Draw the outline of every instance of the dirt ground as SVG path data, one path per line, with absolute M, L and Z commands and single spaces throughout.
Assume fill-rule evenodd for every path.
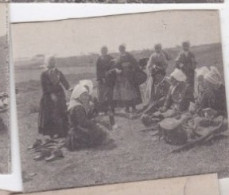
M 221 178 L 229 176 L 229 138 L 215 140 L 212 144 L 203 145 L 181 153 L 171 154 L 171 151 L 177 147 L 166 144 L 163 140 L 159 141 L 158 137 L 154 137 L 151 132 L 140 131 L 144 128 L 139 119 L 133 120 L 121 117 L 116 117 L 116 121 L 119 126 L 118 130 L 108 131 L 110 139 L 106 144 L 94 149 L 87 149 L 74 152 L 70 152 L 64 149 L 64 158 L 53 162 L 37 161 L 33 160 L 35 154 L 27 149 L 38 137 L 37 124 L 39 104 L 41 93 L 39 78 L 39 72 L 37 69 L 38 74 L 31 79 L 19 81 L 16 85 L 19 92 L 17 95 L 17 104 L 19 127 L 21 156 L 23 173 L 24 189 L 26 192 L 75 187 L 126 182 L 180 176 L 217 172 Z M 80 79 L 94 78 L 95 74 L 90 71 L 90 73 L 76 72 L 71 71 L 72 74 L 67 74 L 67 70 L 63 70 L 71 85 L 75 84 Z M 197 56 L 198 61 L 210 65 L 215 63 L 215 61 L 209 62 L 208 56 L 213 59 L 220 56 L 220 51 L 214 48 L 210 48 L 203 52 L 201 56 Z M 20 73 L 16 71 L 16 79 L 18 74 L 21 79 Z M 105 115 L 103 120 L 109 120 Z M 211 52 L 212 55 L 205 54 Z

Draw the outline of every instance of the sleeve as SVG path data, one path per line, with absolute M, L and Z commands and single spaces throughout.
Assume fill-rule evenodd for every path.
M 63 73 L 61 71 L 60 73 L 60 81 L 62 85 L 63 85 L 66 90 L 67 90 L 71 87 L 70 86 Z
M 100 58 L 98 58 L 96 62 L 96 71 L 97 81 L 101 81 L 102 77 L 101 79 L 101 69 Z
M 164 106 L 167 110 L 172 104 L 171 90 L 172 89 L 170 89 L 165 99 Z
M 42 90 L 44 94 L 50 94 L 54 92 L 55 90 L 54 89 L 50 84 L 48 80 L 47 76 L 45 72 L 44 71 L 41 75 L 41 79 L 40 77 L 41 81 L 41 84 Z
M 116 63 L 115 66 L 115 68 L 122 70 L 123 70 L 122 65 L 121 59 L 119 58 Z
M 78 125 L 85 128 L 90 128 L 95 124 L 90 120 L 88 119 L 85 111 L 83 107 L 81 106 L 77 106 L 74 111 L 75 115 L 74 113 L 74 119 L 72 119 L 77 121 L 77 125 Z
M 195 56 L 192 52 L 191 55 L 192 65 L 193 67 L 191 68 L 196 69 L 197 62 L 196 61 Z
M 153 59 L 153 53 L 150 57 L 146 66 L 147 74 L 150 75 L 152 70 L 153 62 L 154 64 Z
M 162 62 L 163 66 L 162 68 L 165 70 L 166 70 L 168 66 L 168 62 L 167 57 L 165 52 L 162 53 L 162 58 L 163 64 Z
M 179 53 L 179 54 L 176 59 L 175 62 L 175 64 L 176 68 L 180 68 L 179 64 L 180 65 L 181 62 L 182 64 L 182 53 Z

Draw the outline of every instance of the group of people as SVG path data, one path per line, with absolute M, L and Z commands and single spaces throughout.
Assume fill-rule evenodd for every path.
M 171 57 L 162 48 L 161 44 L 156 44 L 154 53 L 148 59 L 145 67 L 140 65 L 133 55 L 126 51 L 125 45 L 119 45 L 119 58 L 113 58 L 108 52 L 108 47 L 101 47 L 101 54 L 97 60 L 96 65 L 97 91 L 99 95 L 95 98 L 93 94 L 93 90 L 94 86 L 91 80 L 82 80 L 72 89 L 61 71 L 56 68 L 56 59 L 52 56 L 47 63 L 47 69 L 41 75 L 41 83 L 43 94 L 40 102 L 39 123 L 39 133 L 43 135 L 47 135 L 51 137 L 62 137 L 66 138 L 66 145 L 69 150 L 75 150 L 84 147 L 93 147 L 103 142 L 107 136 L 107 132 L 96 119 L 97 114 L 103 113 L 109 116 L 110 127 L 115 130 L 117 126 L 115 119 L 116 108 L 123 107 L 126 114 L 131 113 L 141 116 L 141 120 L 145 126 L 150 126 L 153 122 L 153 118 L 160 115 L 164 118 L 170 118 L 189 111 L 201 114 L 204 109 L 210 109 L 215 111 L 219 115 L 226 115 L 226 102 L 225 89 L 222 78 L 216 66 L 210 67 L 205 66 L 198 68 L 196 67 L 197 63 L 194 55 L 190 50 L 190 42 L 183 42 L 181 51 L 177 58 L 175 67 L 171 74 L 167 76 L 167 69 L 170 64 Z M 69 105 L 67 105 L 64 89 L 69 90 L 71 94 Z M 136 106 L 141 104 L 142 105 L 139 110 Z

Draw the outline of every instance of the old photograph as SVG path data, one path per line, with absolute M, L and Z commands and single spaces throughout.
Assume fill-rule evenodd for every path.
M 229 176 L 228 154 L 229 148 L 226 95 L 224 77 L 223 53 L 222 49 L 219 14 L 217 10 L 192 10 L 178 11 L 173 10 L 135 14 L 49 21 L 12 23 L 12 42 L 15 76 L 18 119 L 23 181 L 25 192 L 44 191 L 58 189 L 148 180 L 217 172 L 220 179 Z
M 11 2 L 19 3 L 21 2 L 25 2 L 29 3 L 35 2 L 39 3 L 40 2 L 44 2 L 61 3 L 158 3 L 156 4 L 165 3 L 222 3 L 225 1 L 223 0 L 11 0 Z
M 7 13 L 8 5 L 4 3 L 1 3 L 0 6 L 0 82 L 0 135 L 0 156 L 1 154 L 0 163 L 0 174 L 5 174 L 9 172 L 10 150 L 10 139 L 9 118 L 9 81 L 8 83 L 9 75 L 9 53 L 8 32 L 8 24 Z

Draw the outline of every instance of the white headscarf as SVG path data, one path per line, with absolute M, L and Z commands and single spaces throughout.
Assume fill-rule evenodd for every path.
M 187 77 L 186 76 L 183 72 L 183 71 L 177 68 L 176 67 L 172 73 L 171 73 L 170 77 L 172 77 L 178 81 L 182 82 L 186 81 Z
M 198 78 L 201 76 L 203 76 L 209 73 L 210 71 L 210 69 L 206 66 L 202 66 L 202 67 L 195 69 L 197 79 Z
M 210 83 L 214 85 L 220 86 L 222 83 L 222 78 L 220 73 L 216 67 L 215 66 L 211 66 L 210 69 L 210 71 L 206 74 L 204 75 L 204 79 Z
M 87 86 L 89 90 L 89 95 L 92 95 L 93 91 L 93 82 L 90 80 L 81 80 L 80 79 L 79 84 L 83 86 Z
M 77 84 L 74 88 L 70 98 L 69 107 L 68 105 L 68 110 L 69 110 L 73 107 L 78 104 L 77 100 L 80 96 L 82 94 L 86 92 L 88 93 L 88 90 L 85 88 L 86 87 L 80 84 Z

